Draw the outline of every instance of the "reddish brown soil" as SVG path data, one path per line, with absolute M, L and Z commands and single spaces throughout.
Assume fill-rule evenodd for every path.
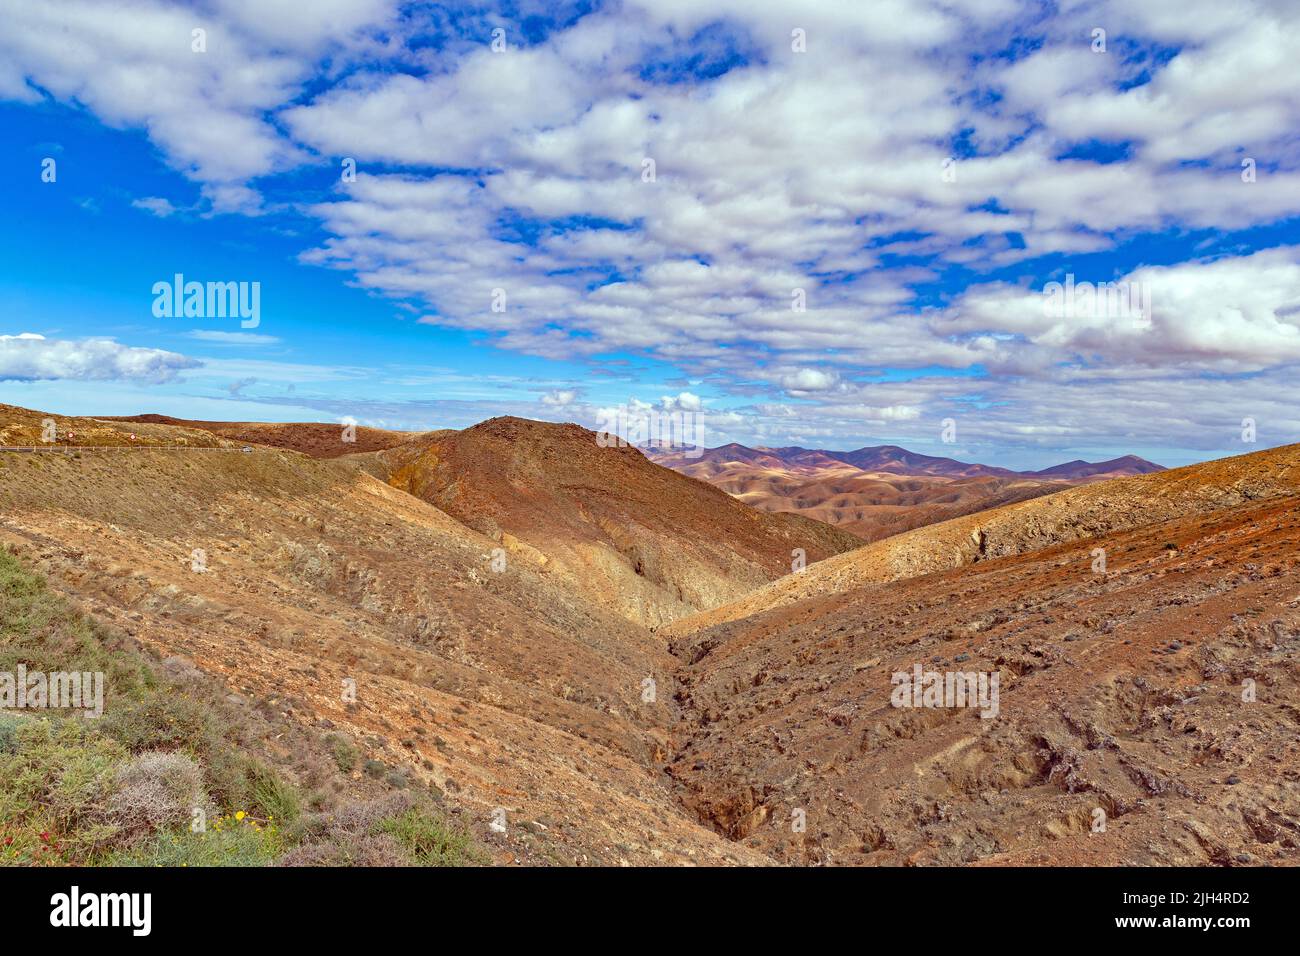
M 734 602 L 672 624 L 679 634 L 810 597 L 838 593 L 863 584 L 888 582 L 1039 549 L 1062 542 L 1090 538 L 1188 515 L 1207 514 L 1254 500 L 1300 494 L 1300 444 L 1167 471 L 1088 484 L 1057 493 L 909 531 L 826 560 L 812 573 L 789 575 Z
M 707 484 L 654 465 L 633 447 L 600 447 L 596 434 L 576 425 L 558 425 L 515 418 L 497 418 L 461 431 L 430 434 L 376 456 L 387 480 L 503 544 L 508 554 L 567 582 L 634 621 L 653 626 L 722 603 L 790 572 L 795 549 L 802 549 L 809 564 L 863 543 L 851 534 L 800 516 L 759 513 Z
M 726 834 L 783 861 L 852 864 L 1048 863 L 1146 865 L 1300 863 L 1300 497 L 1288 496 L 885 585 L 868 585 L 795 603 L 684 636 L 675 651 L 692 664 L 680 675 L 687 718 L 701 727 L 670 765 L 688 803 Z M 1000 713 L 987 721 L 970 709 L 912 709 L 891 707 L 891 675 L 920 663 L 936 671 L 1000 671 Z M 1094 546 L 1109 555 L 1105 574 L 1093 572 Z M 807 832 L 792 832 L 795 810 L 806 813 Z M 1106 814 L 1106 832 L 1091 832 L 1096 809 Z M 1256 701 L 1241 700 L 1246 680 L 1256 684 Z
M 754 863 L 765 859 L 714 834 L 678 805 L 657 766 L 672 748 L 678 722 L 671 677 L 675 664 L 662 640 L 520 562 L 491 571 L 493 540 L 360 470 L 354 457 L 321 462 L 293 452 L 259 448 L 251 454 L 183 453 L 163 449 L 81 455 L 0 453 L 0 540 L 86 612 L 128 633 L 165 657 L 180 656 L 228 682 L 231 691 L 315 727 L 345 734 L 363 754 L 440 790 L 482 841 L 499 849 L 499 863 Z M 507 810 L 508 831 L 498 834 L 489 825 L 497 807 Z M 344 699 L 344 680 L 355 681 L 356 703 Z M 193 571 L 195 548 L 204 552 L 206 571 Z M 659 686 L 653 701 L 643 699 L 647 678 Z
M 0 446 L 53 447 L 89 446 L 114 448 L 123 447 L 226 447 L 234 444 L 205 429 L 163 423 L 60 415 L 0 404 Z M 53 442 L 48 441 L 46 424 L 53 422 Z
M 354 441 L 344 441 L 344 425 L 337 423 L 273 423 L 184 420 L 156 414 L 145 414 L 126 417 L 111 417 L 102 420 L 115 422 L 160 424 L 202 430 L 232 441 L 297 451 L 315 458 L 334 458 L 349 454 L 376 451 L 393 447 L 409 440 L 419 433 L 387 430 L 358 426 L 350 433 Z

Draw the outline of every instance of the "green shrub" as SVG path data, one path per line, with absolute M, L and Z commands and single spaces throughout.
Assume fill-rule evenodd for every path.
M 10 754 L 15 753 L 18 745 L 18 730 L 24 719 L 8 713 L 0 713 L 0 754 Z
M 331 734 L 326 737 L 326 742 L 329 746 L 340 771 L 346 774 L 351 772 L 356 766 L 359 755 L 358 750 L 347 737 L 341 734 Z
M 230 722 L 217 717 L 216 702 L 203 699 L 191 684 L 184 689 L 172 687 L 123 704 L 120 708 L 102 719 L 103 730 L 135 753 L 157 750 L 179 750 L 193 756 L 204 768 L 208 792 L 221 809 L 232 811 L 248 808 L 280 820 L 289 820 L 299 812 L 301 802 L 293 788 L 267 767 L 241 750 L 238 741 L 229 739 Z
M 203 832 L 192 832 L 188 827 L 161 833 L 144 845 L 114 854 L 107 863 L 116 866 L 211 867 L 227 866 L 238 867 L 256 867 L 271 865 L 285 849 L 279 829 L 272 826 L 254 826 L 246 816 L 245 821 L 235 822 L 233 817 L 223 817 L 211 823 Z
M 80 862 L 105 848 L 118 832 L 109 812 L 115 767 L 127 756 L 119 746 L 71 718 L 26 718 L 16 727 L 14 749 L 0 754 L 0 849 L 5 863 L 31 864 Z
M 253 764 L 250 769 L 250 806 L 262 816 L 281 824 L 292 823 L 301 813 L 301 800 L 296 790 L 274 771 L 265 765 Z
M 124 703 L 102 718 L 102 729 L 134 753 L 156 750 L 189 749 L 201 757 L 217 746 L 219 735 L 209 710 L 187 693 L 157 692 Z
M 472 839 L 468 833 L 450 823 L 442 816 L 422 807 L 412 807 L 401 814 L 381 820 L 375 829 L 379 832 L 391 836 L 405 851 L 416 866 L 465 866 L 483 862 L 473 848 Z
M 49 591 L 41 577 L 24 569 L 11 551 L 0 547 L 0 671 L 13 672 L 21 662 L 31 671 L 72 671 L 105 673 L 105 698 L 139 695 L 158 682 L 139 654 L 126 652 L 128 640 L 71 609 L 57 594 Z
M 408 786 L 409 782 L 406 772 L 401 769 L 394 769 L 386 775 L 385 782 L 390 786 L 399 790 L 404 789 Z

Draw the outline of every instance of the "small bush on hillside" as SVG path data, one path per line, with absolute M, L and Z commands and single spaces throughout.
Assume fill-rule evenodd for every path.
M 237 740 L 230 740 L 231 722 L 218 719 L 217 702 L 204 699 L 197 688 L 169 688 L 168 692 L 149 694 L 138 700 L 125 702 L 119 709 L 102 719 L 103 730 L 135 753 L 176 750 L 192 755 L 204 768 L 208 791 L 219 807 L 232 811 L 246 807 L 262 815 L 282 820 L 292 819 L 299 812 L 300 801 L 292 787 L 265 765 L 240 751 Z
M 210 751 L 219 735 L 209 710 L 199 701 L 184 693 L 154 693 L 137 700 L 127 701 L 103 718 L 102 729 L 134 753 L 161 750 L 191 749 L 200 753 Z
M 340 734 L 331 734 L 325 739 L 330 747 L 335 760 L 340 771 L 346 774 L 351 772 L 356 766 L 359 754 L 357 749 L 348 738 Z
M 16 752 L 18 730 L 22 722 L 22 718 L 10 714 L 0 713 L 0 754 L 10 754 Z
M 110 817 L 121 827 L 124 838 L 131 839 L 190 823 L 196 808 L 207 809 L 207 796 L 204 791 L 202 770 L 194 760 L 184 754 L 173 752 L 149 752 L 135 757 L 117 768 L 115 775 L 116 790 L 110 802 Z
M 279 861 L 279 865 L 290 867 L 313 866 L 352 866 L 385 867 L 408 866 L 410 862 L 403 850 L 393 838 L 382 835 L 353 836 L 331 841 L 304 844 L 286 853 Z
M 331 835 L 344 834 L 358 835 L 374 831 L 384 819 L 399 815 L 412 807 L 413 803 L 410 797 L 402 793 L 394 793 L 382 798 L 350 803 L 323 818 Z
M 475 865 L 485 861 L 474 848 L 471 837 L 435 810 L 419 804 L 407 792 L 397 792 L 382 798 L 351 803 L 332 813 L 306 816 L 298 824 L 295 835 L 301 844 L 281 861 L 282 865 L 443 866 Z
M 409 779 L 404 769 L 393 769 L 385 778 L 385 782 L 391 787 L 398 790 L 405 789 L 409 784 Z
M 400 815 L 384 819 L 377 825 L 380 832 L 390 835 L 406 852 L 414 865 L 444 867 L 469 865 L 480 862 L 472 849 L 472 839 L 468 833 L 453 825 L 443 816 L 421 807 L 412 807 Z
M 270 768 L 260 764 L 254 764 L 249 770 L 251 806 L 266 818 L 284 824 L 293 822 L 301 813 L 301 801 L 295 789 Z

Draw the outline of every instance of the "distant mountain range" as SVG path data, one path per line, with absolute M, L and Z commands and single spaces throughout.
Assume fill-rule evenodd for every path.
M 1099 462 L 1076 460 L 1037 471 L 1020 471 L 912 452 L 896 445 L 863 447 L 849 452 L 795 447 L 755 448 L 733 443 L 709 449 L 697 456 L 678 450 L 647 449 L 647 457 L 663 466 L 710 483 L 760 510 L 797 513 L 842 527 L 868 541 L 989 508 L 1046 494 L 1074 485 L 1165 470 L 1161 466 L 1132 455 Z
M 693 464 L 722 462 L 751 464 L 765 467 L 816 468 L 834 467 L 835 463 L 847 464 L 862 471 L 914 476 L 921 475 L 959 478 L 972 477 L 1021 477 L 1076 482 L 1151 473 L 1165 469 L 1161 466 L 1131 454 L 1102 462 L 1089 462 L 1078 459 L 1037 471 L 1016 471 L 999 467 L 916 453 L 895 445 L 868 446 L 851 451 L 808 449 L 796 446 L 779 448 L 749 447 L 735 443 L 704 450 L 703 456 L 690 457 L 685 452 L 648 449 L 647 457 L 676 471 Z

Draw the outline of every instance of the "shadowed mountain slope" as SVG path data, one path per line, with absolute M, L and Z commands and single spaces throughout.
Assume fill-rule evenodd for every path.
M 1081 460 L 1076 460 L 1038 471 L 1025 473 L 1030 476 L 1048 479 L 1075 481 L 1105 480 L 1111 478 L 1153 473 L 1164 469 L 1134 455 L 1129 455 L 1107 461 L 1092 463 Z
M 232 693 L 349 740 L 367 766 L 435 789 L 468 820 L 499 861 L 616 863 L 762 862 L 765 858 L 729 843 L 682 811 L 656 769 L 672 746 L 677 723 L 671 676 L 675 664 L 661 639 L 522 561 L 492 570 L 493 541 L 428 504 L 378 480 L 359 466 L 365 456 L 322 461 L 279 449 L 195 449 L 189 429 L 155 424 L 111 423 L 103 428 L 144 431 L 159 448 L 68 453 L 0 453 L 0 541 L 87 612 L 136 638 L 162 658 L 178 657 L 227 682 Z M 6 408 L 0 426 L 12 432 L 28 427 Z M 507 833 L 488 827 L 497 808 L 506 810 Z M 647 678 L 663 688 L 647 701 Z
M 509 561 L 521 562 L 582 587 L 588 596 L 636 622 L 655 625 L 722 603 L 789 572 L 794 549 L 802 549 L 811 563 L 863 543 L 851 534 L 799 515 L 761 513 L 707 484 L 654 465 L 633 447 L 600 447 L 596 434 L 576 425 L 559 425 L 514 418 L 497 418 L 461 431 L 427 435 L 376 455 L 379 471 L 391 484 L 429 502 L 500 543 Z

